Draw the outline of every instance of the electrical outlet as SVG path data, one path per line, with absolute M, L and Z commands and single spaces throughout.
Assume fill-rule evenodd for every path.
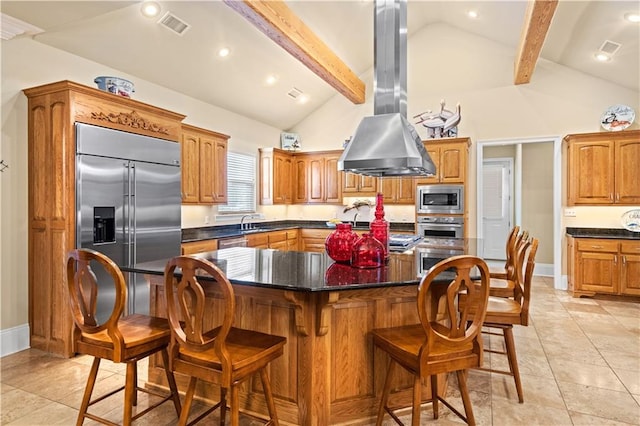
M 576 210 L 574 209 L 570 209 L 566 208 L 568 209 L 564 209 L 564 216 L 567 217 L 576 217 Z
M 204 224 L 209 224 L 210 220 L 210 218 L 208 215 L 204 217 Z

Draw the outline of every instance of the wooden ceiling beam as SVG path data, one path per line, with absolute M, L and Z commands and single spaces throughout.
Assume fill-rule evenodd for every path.
M 305 65 L 307 67 L 348 99 L 355 104 L 362 104 L 365 100 L 365 85 L 341 59 L 299 18 L 291 10 L 282 0 L 224 0 L 225 3 L 245 18 L 257 28 Z
M 522 30 L 520 42 L 515 61 L 514 68 L 514 82 L 516 85 L 529 83 L 531 78 L 558 3 L 558 0 L 530 0 L 528 3 Z

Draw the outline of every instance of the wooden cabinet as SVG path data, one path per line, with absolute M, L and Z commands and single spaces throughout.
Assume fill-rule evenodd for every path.
M 218 246 L 218 241 L 215 239 L 211 239 L 207 240 L 197 241 L 182 243 L 181 248 L 181 255 L 187 255 L 205 252 L 217 250 Z
M 292 177 L 294 170 L 292 153 L 275 148 L 262 148 L 260 151 L 260 203 L 264 205 L 285 204 L 291 204 L 293 201 L 293 190 Z
M 247 246 L 257 248 L 267 248 L 285 251 L 296 251 L 298 248 L 298 229 L 290 229 L 288 230 L 284 230 L 263 232 L 259 232 L 247 235 Z
M 227 202 L 227 143 L 229 136 L 188 125 L 183 124 L 181 145 L 182 151 L 182 202 L 189 204 L 223 204 Z
M 467 178 L 468 154 L 470 142 L 470 138 L 456 138 L 452 139 L 432 141 L 424 141 L 424 145 L 436 167 L 436 174 L 431 177 L 418 177 L 416 183 L 420 184 L 449 183 L 465 183 Z
M 299 251 L 316 252 L 325 252 L 325 241 L 327 237 L 333 230 L 327 229 L 300 229 L 299 232 L 300 236 L 299 241 Z
M 370 176 L 343 172 L 342 178 L 343 182 L 342 189 L 343 196 L 355 197 L 362 196 L 375 196 L 378 190 L 378 178 Z
M 383 193 L 384 197 L 384 204 L 415 204 L 415 198 L 416 186 L 414 178 L 406 177 L 388 177 L 386 178 L 378 178 L 379 184 L 379 191 Z
M 269 248 L 268 235 L 267 231 L 258 233 L 250 234 L 246 235 L 247 243 L 247 247 L 260 248 Z
M 564 138 L 567 148 L 567 159 L 568 205 L 635 205 L 640 204 L 640 141 L 640 130 L 611 133 L 600 132 L 596 133 L 569 135 Z
M 28 99 L 28 267 L 30 347 L 69 357 L 74 354 L 72 334 L 73 323 L 66 298 L 66 263 L 67 253 L 76 246 L 76 227 L 75 122 L 81 122 L 173 141 L 180 142 L 182 115 L 127 98 L 68 81 L 63 81 L 23 90 Z
M 328 151 L 324 152 L 298 153 L 293 156 L 294 172 L 294 203 L 304 204 L 309 203 L 340 203 L 342 200 L 341 172 L 337 170 L 337 163 L 341 153 L 337 151 Z
M 569 264 L 568 271 L 570 275 L 569 287 L 575 297 L 583 295 L 593 295 L 597 293 L 627 295 L 640 295 L 640 241 L 609 239 L 581 238 L 569 238 L 568 249 Z
M 620 290 L 621 294 L 640 296 L 640 241 L 620 241 L 620 248 L 621 263 L 620 270 Z

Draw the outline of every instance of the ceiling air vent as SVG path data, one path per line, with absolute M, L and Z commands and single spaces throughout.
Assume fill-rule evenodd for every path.
M 620 48 L 621 44 L 609 40 L 605 40 L 601 46 L 599 50 L 602 52 L 606 53 L 611 56 L 615 54 Z
M 302 91 L 294 87 L 286 94 L 293 99 L 295 99 L 302 94 Z
M 164 27 L 181 36 L 191 27 L 190 25 L 169 11 L 157 22 Z

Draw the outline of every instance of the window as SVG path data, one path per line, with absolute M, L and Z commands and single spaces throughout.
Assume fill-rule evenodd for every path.
M 255 194 L 256 182 L 256 157 L 252 155 L 228 152 L 227 157 L 227 186 L 228 204 L 218 206 L 219 213 L 254 213 L 256 210 L 256 198 Z

